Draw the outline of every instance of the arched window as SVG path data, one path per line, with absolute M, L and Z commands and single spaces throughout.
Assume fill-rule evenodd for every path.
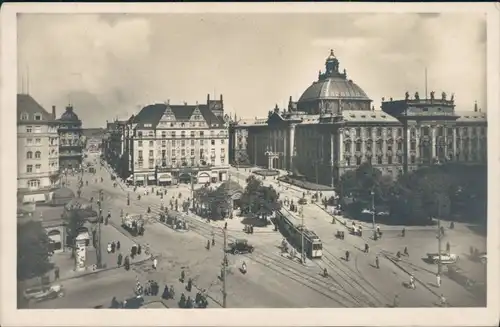
M 35 159 L 40 159 L 41 157 L 41 152 L 40 151 L 36 151 L 35 154 Z
M 32 159 L 33 155 L 34 154 L 30 151 L 29 150 L 26 154 L 26 158 L 28 159 Z

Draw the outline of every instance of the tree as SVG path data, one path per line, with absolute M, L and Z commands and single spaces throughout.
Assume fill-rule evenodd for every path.
M 76 237 L 78 236 L 79 232 L 85 223 L 85 217 L 81 214 L 81 210 L 68 210 L 63 217 L 65 221 L 68 245 L 72 247 L 73 251 L 72 252 L 72 258 L 74 255 Z M 97 218 L 100 219 L 100 217 Z
M 52 269 L 52 265 L 49 261 L 51 251 L 50 240 L 40 222 L 31 221 L 24 224 L 18 224 L 17 233 L 17 276 L 19 280 L 24 280 L 36 277 L 40 277 Z
M 260 215 L 264 217 L 281 208 L 281 206 L 278 200 L 278 194 L 275 189 L 271 186 L 264 186 L 260 180 L 253 175 L 252 175 L 247 178 L 247 185 L 243 193 L 240 201 L 243 207 L 248 211 L 252 213 Z

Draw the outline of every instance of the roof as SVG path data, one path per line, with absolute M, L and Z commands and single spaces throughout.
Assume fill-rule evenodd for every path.
M 486 123 L 487 121 L 487 115 L 485 112 L 465 111 L 455 111 L 455 114 L 460 117 L 455 121 L 460 122 L 476 122 L 480 123 L 482 122 Z
M 105 129 L 101 128 L 84 128 L 82 131 L 83 135 L 89 137 L 102 136 L 106 133 Z
M 236 128 L 241 127 L 248 126 L 263 125 L 267 125 L 267 118 L 255 118 L 253 119 L 241 119 L 234 125 Z
M 144 107 L 133 119 L 133 123 L 137 123 L 139 127 L 144 127 L 144 124 L 152 124 L 154 128 L 159 122 L 167 108 L 171 110 L 175 117 L 176 121 L 189 121 L 196 108 L 198 108 L 207 124 L 211 126 L 217 123 L 217 127 L 221 127 L 224 123 L 221 117 L 220 119 L 211 111 L 207 105 L 173 105 L 162 103 L 163 104 L 158 103 Z
M 321 80 L 315 82 L 304 91 L 298 102 L 303 102 L 322 99 L 350 99 L 371 101 L 363 90 L 351 80 L 347 80 L 341 77 L 328 77 L 328 78 Z
M 341 113 L 345 122 L 355 122 L 359 123 L 364 122 L 368 123 L 372 122 L 377 123 L 400 123 L 398 119 L 382 111 L 373 111 L 351 110 L 346 110 Z
M 73 198 L 75 197 L 75 193 L 70 189 L 66 187 L 62 187 L 57 189 L 53 192 L 53 198 Z
M 28 118 L 22 120 L 35 120 L 35 114 L 41 114 L 41 121 L 53 121 L 52 115 L 43 108 L 34 98 L 27 94 L 17 94 L 17 107 L 18 121 L 21 120 L 21 115 L 26 114 L 28 115 Z
M 59 120 L 62 121 L 71 121 L 78 122 L 80 121 L 77 114 L 75 114 L 72 106 L 68 106 L 67 105 L 66 110 L 61 116 Z
M 228 181 L 224 181 L 217 189 L 219 191 L 225 190 L 229 195 L 232 195 L 237 192 L 242 192 L 245 190 L 244 189 L 241 185 L 236 182 L 231 180 L 226 180 Z

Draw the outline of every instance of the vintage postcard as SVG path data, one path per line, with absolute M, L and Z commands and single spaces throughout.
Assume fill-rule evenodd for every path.
M 370 325 L 393 326 L 498 325 L 499 175 L 499 5 L 479 3 L 383 4 L 352 3 L 68 4 L 7 4 L 2 7 L 1 205 L 2 217 L 2 326 L 174 325 L 275 326 Z

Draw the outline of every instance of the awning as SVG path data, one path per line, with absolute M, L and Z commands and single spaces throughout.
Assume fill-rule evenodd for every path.
M 172 176 L 169 174 L 162 174 L 161 176 L 160 174 L 159 181 L 162 182 L 171 182 L 172 180 Z
M 46 200 L 45 194 L 41 193 L 43 194 L 35 194 L 25 195 L 23 198 L 23 203 L 32 203 L 41 202 L 45 202 Z
M 135 181 L 144 181 L 144 176 L 142 175 L 137 175 L 139 176 L 135 176 Z
M 156 179 L 154 175 L 149 175 L 148 178 L 148 180 L 155 180 Z

